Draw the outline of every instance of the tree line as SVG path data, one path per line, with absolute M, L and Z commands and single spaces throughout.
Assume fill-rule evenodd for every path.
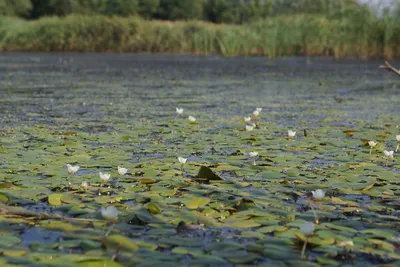
M 100 14 L 108 16 L 125 16 L 138 15 L 146 19 L 173 20 L 204 20 L 219 23 L 229 23 L 240 24 L 258 20 L 276 15 L 306 13 L 318 13 L 333 16 L 346 14 L 361 8 L 360 4 L 355 0 L 0 0 L 0 15 L 17 16 L 29 19 L 36 19 L 45 16 L 65 16 L 73 13 L 88 14 Z

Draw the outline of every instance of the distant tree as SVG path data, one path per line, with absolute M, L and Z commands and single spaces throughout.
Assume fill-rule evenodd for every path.
M 157 17 L 166 20 L 181 20 L 202 19 L 203 17 L 203 10 L 204 0 L 160 0 L 159 10 L 157 13 Z
M 15 16 L 24 17 L 28 17 L 31 11 L 32 7 L 30 0 L 0 0 L 0 15 Z
M 32 10 L 31 17 L 36 18 L 44 16 L 54 15 L 59 16 L 64 16 L 72 13 L 74 9 L 74 6 L 78 4 L 78 2 L 74 0 L 31 0 L 32 5 L 33 9 Z
M 204 14 L 206 19 L 215 23 L 230 23 L 234 22 L 235 18 L 235 16 L 233 12 L 233 7 L 231 2 L 227 0 L 206 0 L 204 7 Z
M 139 0 L 138 7 L 138 11 L 140 15 L 144 18 L 149 19 L 153 18 L 159 8 L 160 4 L 160 0 Z
M 105 7 L 103 14 L 108 15 L 112 15 L 127 16 L 135 14 L 137 14 L 139 5 L 138 4 L 138 0 L 106 0 Z
M 105 0 L 77 0 L 78 4 L 74 5 L 75 9 L 74 8 L 73 12 L 78 13 L 89 14 L 104 13 L 106 9 L 106 5 L 107 1 Z

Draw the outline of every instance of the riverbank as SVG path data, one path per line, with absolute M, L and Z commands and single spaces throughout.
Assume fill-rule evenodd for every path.
M 392 18 L 383 18 L 379 19 L 374 16 L 362 17 L 353 17 L 334 19 L 323 16 L 306 14 L 302 15 L 273 17 L 262 21 L 241 25 L 216 24 L 198 21 L 180 21 L 176 22 L 162 21 L 149 21 L 134 17 L 123 18 L 94 15 L 72 15 L 65 17 L 49 17 L 31 21 L 22 20 L 17 18 L 4 17 L 0 19 L 0 51 L 66 52 L 102 52 L 169 53 L 219 54 L 226 56 L 241 56 L 260 55 L 272 58 L 288 56 L 333 56 L 337 58 L 354 57 L 365 59 L 383 57 L 389 59 L 400 57 L 400 24 Z

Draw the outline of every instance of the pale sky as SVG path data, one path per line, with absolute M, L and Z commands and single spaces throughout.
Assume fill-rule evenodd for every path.
M 381 9 L 382 8 L 393 6 L 394 7 L 396 2 L 398 3 L 400 0 L 357 0 L 362 3 L 367 3 L 371 5 L 372 6 L 377 7 Z

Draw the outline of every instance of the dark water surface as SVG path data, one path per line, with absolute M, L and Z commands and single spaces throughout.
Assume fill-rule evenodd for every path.
M 161 55 L 136 55 L 132 54 L 112 55 L 86 54 L 17 54 L 11 53 L 0 56 L 0 114 L 2 124 L 31 123 L 51 124 L 67 118 L 70 122 L 78 122 L 82 117 L 98 120 L 106 116 L 115 116 L 121 118 L 130 118 L 133 122 L 142 118 L 162 119 L 166 112 L 178 106 L 197 112 L 201 112 L 210 117 L 217 116 L 222 117 L 243 116 L 251 112 L 255 106 L 263 107 L 269 120 L 282 125 L 293 126 L 300 123 L 319 123 L 327 117 L 340 120 L 338 124 L 349 123 L 354 119 L 374 118 L 383 114 L 388 116 L 399 112 L 400 88 L 399 78 L 393 74 L 378 68 L 382 61 L 371 61 L 367 62 L 350 60 L 338 61 L 331 58 L 293 58 L 270 60 L 261 57 L 255 58 L 224 58 L 217 56 Z

